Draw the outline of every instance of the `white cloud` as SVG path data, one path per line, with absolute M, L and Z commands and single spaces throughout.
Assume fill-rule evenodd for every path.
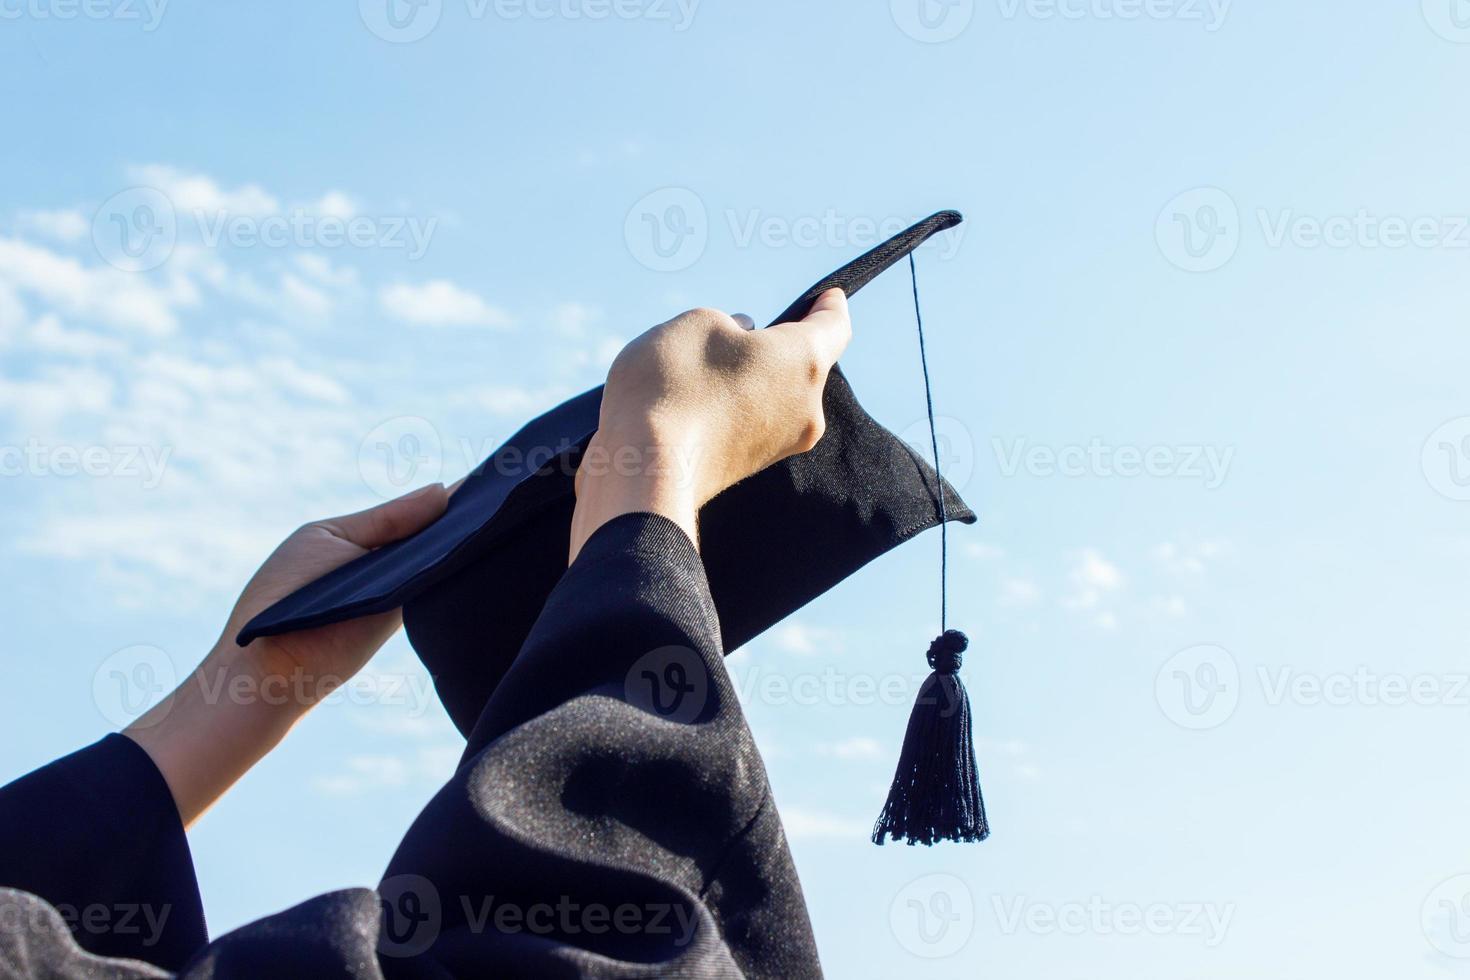
M 523 421 L 549 410 L 573 394 L 569 388 L 557 385 L 534 388 L 516 385 L 481 385 L 456 395 L 453 402 L 457 405 L 497 416 L 504 416 Z
M 49 353 L 70 355 L 84 360 L 105 355 L 114 356 L 126 350 L 126 345 L 118 339 L 90 331 L 66 329 L 54 314 L 47 314 L 35 322 L 27 333 L 26 339 L 30 346 Z
M 379 296 L 382 307 L 390 316 L 412 325 L 435 326 L 471 326 L 506 327 L 512 322 L 508 314 L 490 305 L 478 294 L 441 279 L 427 282 L 421 285 L 397 284 L 381 289 Z
M 341 191 L 331 190 L 315 201 L 307 202 L 303 207 L 309 213 L 342 218 L 349 218 L 355 216 L 359 210 L 357 202 Z
M 251 184 L 226 190 L 212 178 L 202 174 L 185 172 L 169 165 L 151 164 L 128 169 L 129 178 L 138 184 L 154 188 L 164 193 L 179 213 L 191 215 L 197 213 L 259 216 L 279 212 L 279 203 L 275 197 L 257 185 Z
M 0 346 L 4 346 L 12 336 L 20 331 L 27 319 L 27 311 L 14 287 L 0 278 Z
M 293 258 L 296 266 L 311 279 L 323 285 L 344 289 L 355 287 L 359 284 L 360 276 L 357 269 L 349 266 L 336 266 L 326 256 L 313 252 L 299 252 Z
M 550 322 L 555 331 L 569 337 L 583 337 L 589 326 L 601 320 L 601 312 L 592 307 L 574 300 L 556 305 L 550 315 Z
M 106 266 L 84 266 L 81 262 L 18 239 L 0 237 L 0 279 L 18 291 L 31 293 L 72 316 L 94 318 L 108 324 L 159 336 L 173 332 L 178 324 L 176 309 L 199 303 L 198 290 L 188 278 L 176 272 L 163 278 L 163 283 Z
M 410 754 L 358 754 L 346 759 L 341 770 L 316 777 L 312 782 L 313 788 L 322 795 L 335 796 L 359 795 L 379 790 L 395 789 L 414 783 L 430 783 L 442 781 L 450 775 L 461 751 L 458 747 L 447 745 L 421 748 Z
M 321 318 L 329 316 L 334 306 L 332 299 L 321 289 L 307 283 L 293 274 L 287 273 L 282 276 L 282 290 L 285 298 L 292 307 L 305 315 Z
M 65 244 L 73 244 L 87 237 L 91 227 L 89 219 L 78 209 L 62 209 L 47 211 L 24 211 L 19 216 L 18 223 L 21 228 Z
M 816 655 L 828 653 L 840 648 L 840 639 L 837 631 L 827 628 L 811 626 L 800 620 L 792 619 L 776 628 L 772 633 L 772 639 L 777 648 L 785 652 L 800 655 Z
M 1152 557 L 1169 574 L 1179 576 L 1190 576 L 1203 574 L 1211 562 L 1228 552 L 1228 545 L 1221 541 L 1205 541 L 1194 545 L 1182 545 L 1172 542 L 1165 542 L 1153 549 Z
M 1094 549 L 1086 548 L 1075 554 L 1069 578 L 1074 591 L 1062 600 L 1062 605 L 1069 610 L 1091 614 L 1095 625 L 1102 629 L 1111 630 L 1117 627 L 1117 615 L 1106 606 L 1123 586 L 1125 579 L 1120 569 Z

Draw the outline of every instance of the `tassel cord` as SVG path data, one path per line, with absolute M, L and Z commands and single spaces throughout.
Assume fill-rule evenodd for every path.
M 942 475 L 931 381 L 928 364 L 914 255 L 911 251 L 908 255 L 917 328 L 919 349 L 925 394 L 928 423 L 938 491 L 937 496 L 941 538 L 941 634 L 947 630 L 947 531 L 948 520 L 944 481 Z

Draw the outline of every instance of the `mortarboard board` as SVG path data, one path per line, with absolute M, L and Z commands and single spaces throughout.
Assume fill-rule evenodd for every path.
M 602 390 L 584 392 L 525 425 L 468 476 L 438 520 L 418 534 L 363 555 L 282 599 L 246 624 L 237 643 L 403 607 L 406 631 L 453 722 L 466 736 L 519 650 L 566 566 L 577 463 L 597 427 Z M 909 538 L 946 521 L 975 522 L 973 511 L 921 456 L 862 409 L 840 368 L 832 368 L 824 393 L 825 434 L 811 451 L 781 461 L 712 498 L 699 514 L 701 551 L 727 654 Z M 930 843 L 936 838 L 984 839 L 985 819 L 975 783 L 972 804 L 960 814 L 926 812 L 954 805 L 916 798 L 966 796 L 912 756 L 954 751 L 969 758 L 941 767 L 974 784 L 967 698 L 956 677 L 963 636 L 948 630 L 929 652 L 936 673 L 919 695 L 938 706 L 931 712 L 914 711 L 895 787 L 873 839 L 881 844 L 885 834 Z M 772 323 L 802 320 L 822 293 L 837 286 L 850 296 L 935 234 L 961 222 L 960 213 L 943 210 L 905 230 L 812 285 Z M 907 825 L 892 813 L 915 805 L 928 808 Z

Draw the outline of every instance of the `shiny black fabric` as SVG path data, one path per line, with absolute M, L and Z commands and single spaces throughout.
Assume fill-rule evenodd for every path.
M 679 527 L 655 515 L 626 515 L 599 529 L 554 588 L 521 651 L 480 713 L 458 771 L 411 826 L 376 891 L 350 889 L 323 895 L 206 943 L 188 848 L 165 785 L 146 755 L 117 735 L 0 789 L 0 891 L 0 976 L 263 977 L 810 977 L 821 975 L 805 905 L 762 765 L 722 663 L 719 624 L 701 560 Z M 156 936 L 72 931 L 60 911 L 66 905 L 138 904 L 173 910 Z

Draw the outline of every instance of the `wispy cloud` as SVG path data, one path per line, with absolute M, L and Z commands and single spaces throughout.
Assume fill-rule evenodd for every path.
M 383 288 L 379 294 L 380 306 L 389 316 L 408 324 L 418 326 L 475 326 L 501 328 L 509 326 L 513 321 L 509 314 L 489 304 L 479 295 L 443 278 L 416 285 L 401 283 Z
M 1089 615 L 1095 626 L 1110 630 L 1117 626 L 1117 615 L 1109 606 L 1116 594 L 1123 588 L 1125 581 L 1122 571 L 1094 548 L 1084 548 L 1073 556 L 1068 578 L 1073 591 L 1061 600 L 1063 607 L 1072 611 Z

